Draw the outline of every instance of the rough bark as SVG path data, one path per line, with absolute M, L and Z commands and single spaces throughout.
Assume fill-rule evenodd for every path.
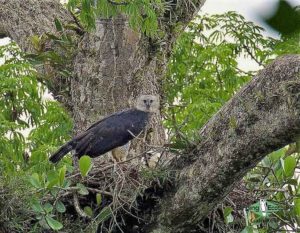
M 160 224 L 157 228 L 161 232 L 193 232 L 202 218 L 228 194 L 237 182 L 267 154 L 295 141 L 300 133 L 300 55 L 291 55 L 279 58 L 263 70 L 233 97 L 199 132 L 201 140 L 193 152 L 177 161 L 176 191 L 162 202 L 162 214 L 158 217 Z
M 55 27 L 54 20 L 56 18 L 60 20 L 64 23 L 74 22 L 72 15 L 60 4 L 58 0 L 47 0 L 43 1 L 31 0 L 0 0 L 0 34 L 5 35 L 13 39 L 19 45 L 21 49 L 27 52 L 32 51 L 32 45 L 29 38 L 34 35 L 41 35 L 44 33 L 49 33 L 56 34 L 57 32 Z

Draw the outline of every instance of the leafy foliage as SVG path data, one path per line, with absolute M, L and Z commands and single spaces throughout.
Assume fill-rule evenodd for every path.
M 129 1 L 125 0 L 96 0 L 98 1 L 90 0 L 69 0 L 68 5 L 69 9 L 75 12 L 78 17 L 82 23 L 87 29 L 91 29 L 95 28 L 95 23 L 97 16 L 106 19 L 122 15 L 122 14 L 128 16 L 129 20 L 128 21 L 130 26 L 136 30 L 140 30 L 148 36 L 152 37 L 156 35 L 158 28 L 158 17 L 163 14 L 167 7 L 167 2 L 159 0 L 133 0 Z
M 54 210 L 50 203 L 40 203 L 39 198 L 39 192 L 32 196 L 33 190 L 39 190 L 44 187 L 48 188 L 54 185 L 55 175 L 53 168 L 47 161 L 48 156 L 51 151 L 64 140 L 69 139 L 69 133 L 72 127 L 72 123 L 69 117 L 63 108 L 56 102 L 43 100 L 43 95 L 46 89 L 43 85 L 38 82 L 36 72 L 24 55 L 14 43 L 0 47 L 0 56 L 4 59 L 4 63 L 0 67 L 0 118 L 1 122 L 0 133 L 0 195 L 1 217 L 4 221 L 3 225 L 11 230 L 14 229 L 19 232 L 30 232 L 30 229 L 26 229 L 34 217 L 43 225 L 47 228 L 58 229 L 62 226 L 54 219 L 52 214 Z M 63 183 L 63 174 L 59 182 Z M 7 206 L 7 200 L 13 200 Z M 7 222 L 11 222 L 10 226 L 6 226 Z M 59 209 L 62 210 L 61 204 Z
M 71 59 L 74 44 L 72 38 L 65 34 L 66 25 L 62 25 L 59 20 L 54 20 L 59 35 L 46 35 L 30 38 L 37 54 L 23 54 L 14 43 L 0 47 L 0 57 L 4 57 L 4 63 L 0 68 L 0 206 L 0 226 L 15 232 L 40 232 L 46 229 L 59 230 L 63 228 L 65 232 L 74 232 L 77 226 L 74 220 L 68 219 L 66 213 L 74 211 L 64 202 L 63 197 L 75 193 L 91 202 L 83 207 L 84 214 L 93 218 L 93 224 L 102 223 L 116 214 L 112 204 L 105 205 L 106 199 L 98 190 L 93 197 L 90 189 L 86 184 L 86 179 L 91 176 L 91 158 L 83 156 L 79 163 L 78 178 L 75 182 L 69 178 L 74 169 L 69 158 L 66 158 L 56 166 L 49 164 L 48 157 L 62 142 L 69 139 L 72 123 L 69 116 L 57 102 L 44 100 L 45 86 L 38 82 L 38 75 L 31 65 L 50 63 L 52 67 L 68 76 L 68 71 L 63 63 Z M 298 51 L 297 37 L 282 37 L 279 41 L 261 36 L 262 29 L 232 11 L 222 15 L 218 15 L 197 17 L 182 34 L 178 40 L 171 59 L 167 77 L 164 84 L 167 98 L 166 119 L 165 123 L 174 139 L 175 145 L 182 148 L 198 138 L 195 130 L 203 126 L 212 115 L 246 82 L 254 75 L 255 71 L 243 70 L 237 61 L 242 57 L 250 58 L 259 66 L 263 66 L 277 54 Z M 282 209 L 270 218 L 259 222 L 262 233 L 271 230 L 281 230 L 288 225 L 292 228 L 300 224 L 300 188 L 296 174 L 299 163 L 299 147 L 298 143 L 271 154 L 257 167 L 245 177 L 246 186 L 259 196 L 278 202 Z M 132 27 L 137 28 L 152 37 L 158 28 L 158 18 L 164 11 L 166 4 L 158 0 L 150 1 L 130 1 L 126 2 L 103 0 L 98 1 L 84 0 L 71 0 L 68 5 L 80 18 L 81 22 L 89 28 L 94 27 L 96 15 L 104 18 L 113 17 L 123 13 L 128 16 Z M 223 210 L 224 221 L 231 230 L 236 222 L 236 215 L 234 207 L 226 206 Z M 163 179 L 166 175 L 166 171 L 144 170 L 141 173 L 145 180 L 151 181 L 155 178 Z M 43 48 L 49 41 L 54 42 L 62 53 L 51 51 L 44 52 Z M 126 175 L 131 178 L 131 185 L 136 186 L 136 171 L 128 169 Z M 130 185 L 120 178 L 114 182 L 119 186 Z M 256 223 L 252 222 L 243 232 L 252 232 Z M 71 221 L 74 228 L 66 227 Z M 117 179 L 111 174 L 110 179 Z
M 194 130 L 200 128 L 239 88 L 256 73 L 253 71 L 243 71 L 240 67 L 238 61 L 241 57 L 246 57 L 254 60 L 258 65 L 263 66 L 267 61 L 271 54 L 274 44 L 274 40 L 265 38 L 261 34 L 263 29 L 255 25 L 251 22 L 246 22 L 243 17 L 234 12 L 229 12 L 222 15 L 217 15 L 197 17 L 182 34 L 178 40 L 173 53 L 169 67 L 168 76 L 166 79 L 165 87 L 169 105 L 167 111 L 168 119 L 173 119 L 166 122 L 166 125 L 181 142 L 182 140 L 179 130 L 194 140 L 196 136 Z
M 296 226 L 300 224 L 299 205 L 299 193 L 300 187 L 298 177 L 297 164 L 299 164 L 299 151 L 295 143 L 288 147 L 274 152 L 264 159 L 252 172 L 248 173 L 245 179 L 250 190 L 252 190 L 260 196 L 266 199 L 275 201 L 277 203 L 281 210 L 273 214 L 270 218 L 264 219 L 257 224 L 261 224 L 266 231 L 273 231 L 275 232 L 287 227 L 296 232 L 298 228 Z M 254 217 L 251 221 L 255 221 Z
M 36 66 L 43 65 L 45 68 L 41 78 L 38 80 L 42 82 L 50 89 L 54 89 L 50 86 L 54 84 L 50 81 L 57 76 L 61 77 L 61 81 L 71 76 L 71 71 L 72 61 L 76 47 L 75 45 L 77 38 L 72 35 L 74 31 L 81 34 L 81 29 L 78 25 L 70 24 L 63 24 L 57 19 L 55 19 L 56 32 L 55 35 L 50 33 L 45 33 L 39 36 L 34 35 L 29 38 L 35 52 L 31 53 L 24 54 L 25 58 L 29 61 L 31 65 Z M 67 87 L 63 88 L 67 90 Z
M 82 156 L 79 161 L 79 167 L 81 174 L 83 177 L 87 176 L 87 175 L 90 170 L 92 166 L 91 158 L 88 156 Z

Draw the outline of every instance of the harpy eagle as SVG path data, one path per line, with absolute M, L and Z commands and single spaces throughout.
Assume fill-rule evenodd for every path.
M 112 154 L 118 156 L 122 147 L 135 137 L 139 135 L 146 127 L 150 114 L 158 111 L 159 107 L 159 99 L 157 96 L 149 95 L 142 95 L 138 97 L 134 108 L 121 111 L 106 117 L 95 123 L 85 131 L 79 134 L 65 144 L 48 159 L 55 164 L 65 156 L 69 152 L 73 150 L 75 151 L 75 156 L 79 158 L 84 155 L 87 155 L 94 158 L 112 150 Z

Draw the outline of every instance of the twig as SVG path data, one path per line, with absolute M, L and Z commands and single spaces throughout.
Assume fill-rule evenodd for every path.
M 95 188 L 91 188 L 87 187 L 88 190 L 92 192 L 101 193 L 99 194 L 107 195 L 112 197 L 114 195 L 110 192 L 109 192 L 101 190 Z
M 275 188 L 266 188 L 264 189 L 254 188 L 253 191 L 264 192 L 285 192 L 286 190 L 285 189 Z
M 259 66 L 263 66 L 262 62 L 258 61 L 256 57 L 256 55 L 255 57 L 246 45 L 243 45 L 243 47 L 250 56 Z
M 79 216 L 80 216 L 87 219 L 91 219 L 91 217 L 86 214 L 81 208 L 79 202 L 77 193 L 74 193 L 73 196 L 74 205 L 75 209 Z
M 272 213 L 273 215 L 283 222 L 294 230 L 296 230 L 294 226 L 290 224 L 291 223 L 286 220 L 282 218 L 278 215 L 276 213 Z

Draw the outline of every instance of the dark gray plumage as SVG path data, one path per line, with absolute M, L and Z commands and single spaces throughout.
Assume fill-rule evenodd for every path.
M 62 159 L 64 155 L 73 150 L 75 150 L 75 156 L 80 157 L 84 155 L 88 155 L 91 157 L 96 157 L 105 153 L 113 149 L 124 145 L 141 133 L 146 126 L 149 118 L 149 113 L 158 111 L 159 105 L 158 97 L 150 95 L 142 95 L 137 100 L 135 108 L 119 112 L 111 115 L 95 123 L 86 130 L 75 137 L 64 145 L 48 159 L 52 162 L 55 163 Z

